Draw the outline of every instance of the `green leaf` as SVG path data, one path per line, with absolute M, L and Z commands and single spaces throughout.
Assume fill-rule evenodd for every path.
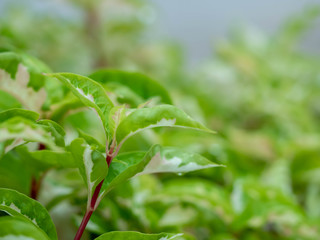
M 127 116 L 125 114 L 127 110 L 123 105 L 121 106 L 116 106 L 111 109 L 109 117 L 109 125 L 110 133 L 113 139 L 115 136 L 115 134 L 118 127 L 121 121 Z
M 144 100 L 138 104 L 140 104 L 154 97 L 160 97 L 160 102 L 166 104 L 170 104 L 172 103 L 169 95 L 165 88 L 160 84 L 152 79 L 142 74 L 138 73 L 133 73 L 117 70 L 108 70 L 100 70 L 90 75 L 89 77 L 98 82 L 112 89 L 120 89 L 119 93 L 123 92 L 126 94 L 130 91 L 123 89 L 123 87 L 128 88 L 137 95 L 141 97 Z M 122 98 L 128 97 L 124 95 Z M 131 99 L 135 99 L 139 100 L 135 97 Z
M 16 191 L 9 189 L 0 188 L 0 209 L 8 213 L 9 215 L 21 217 L 26 220 L 43 230 L 51 239 L 57 239 L 57 234 L 53 223 L 47 210 L 38 202 Z
M 79 133 L 79 137 L 84 139 L 90 146 L 94 147 L 101 152 L 105 152 L 106 151 L 106 147 L 104 146 L 97 140 L 93 137 L 86 133 L 80 129 L 77 129 L 78 133 Z
M 39 114 L 35 112 L 23 109 L 16 108 L 12 108 L 14 109 L 11 109 L 0 112 L 0 126 L 1 124 L 1 123 L 6 121 L 12 118 L 20 116 L 21 117 L 29 120 L 32 122 L 36 121 L 39 117 Z M 0 158 L 2 157 L 4 153 L 18 145 L 19 145 L 23 142 L 21 140 L 17 139 L 16 143 L 14 140 L 16 139 L 7 139 L 5 140 L 0 141 Z M 6 147 L 10 145 L 10 147 L 8 148 Z M 1 135 L 0 138 L 1 140 Z
M 53 109 L 50 115 L 50 119 L 57 122 L 61 122 L 68 114 L 73 113 L 78 110 L 85 108 L 85 105 L 77 98 L 73 99 L 67 99 L 62 101 L 55 105 L 53 105 Z
M 59 146 L 65 147 L 64 135 L 65 137 L 65 132 L 63 128 L 57 123 L 48 119 L 38 120 L 37 124 L 41 125 L 47 132 L 51 133 L 55 140 L 55 143 Z
M 69 152 L 59 152 L 48 150 L 41 150 L 39 151 L 29 152 L 30 156 L 36 160 L 51 167 L 53 166 L 58 167 L 68 168 L 72 168 L 76 167 L 76 164 L 71 153 Z
M 30 194 L 30 184 L 31 174 L 29 169 L 30 165 L 26 165 L 26 158 L 22 158 L 13 150 L 4 155 L 0 160 L 0 188 L 8 188 L 16 190 L 21 193 L 26 194 Z M 20 170 L 23 169 L 23 171 Z
M 13 239 L 22 240 L 31 240 L 29 239 L 38 240 L 50 240 L 50 239 L 47 234 L 44 233 L 41 229 L 37 227 L 33 224 L 27 221 L 23 221 L 22 219 L 15 217 L 1 217 L 0 220 L 0 239 L 7 240 Z
M 96 110 L 102 121 L 108 135 L 109 132 L 108 127 L 108 116 L 110 111 L 113 106 L 112 100 L 110 100 L 102 86 L 98 83 L 86 77 L 70 73 L 58 73 L 54 74 L 50 74 L 48 75 L 58 79 L 69 87 L 72 92 L 76 96 L 87 106 L 92 108 Z
M 6 52 L 4 53 L 0 53 L 0 69 L 2 69 L 6 71 L 6 72 L 10 74 L 11 78 L 15 78 L 16 73 L 18 69 L 18 66 L 21 61 L 21 59 L 17 54 L 10 52 Z
M 11 140 L 15 140 L 11 145 L 7 147 L 6 152 L 10 150 L 14 147 L 21 144 L 24 141 L 39 142 L 44 144 L 51 149 L 56 150 L 60 150 L 55 144 L 51 136 L 44 128 L 29 120 L 18 116 L 19 117 L 14 117 L 7 120 L 1 123 L 0 124 L 0 142 Z
M 0 111 L 2 111 L 14 108 L 21 108 L 22 106 L 20 102 L 11 95 L 8 93 L 0 89 Z
M 107 83 L 109 84 L 104 84 L 103 86 L 113 93 L 115 94 L 116 99 L 119 104 L 125 104 L 130 106 L 131 107 L 138 107 L 140 104 L 145 102 L 146 100 L 133 91 L 127 86 L 117 83 Z
M 49 70 L 45 65 L 38 60 L 30 56 L 23 54 L 19 54 L 8 52 L 4 53 L 0 53 L 0 90 L 4 91 L 8 93 L 16 99 L 26 108 L 37 112 L 41 112 L 42 107 L 46 99 L 47 95 L 44 86 L 46 76 L 42 75 L 42 72 L 48 72 Z
M 212 162 L 200 155 L 195 153 L 191 153 L 172 147 L 162 147 L 159 145 L 154 145 L 147 153 L 139 152 L 134 152 L 119 154 L 116 159 L 113 160 L 110 166 L 109 173 L 105 179 L 99 198 L 102 199 L 104 195 L 108 193 L 113 188 L 123 182 L 135 176 L 144 174 L 165 172 L 178 173 L 183 173 L 207 168 L 223 166 Z
M 184 237 L 183 234 L 162 233 L 156 234 L 145 234 L 137 232 L 133 232 L 127 231 L 128 232 L 122 231 L 114 231 L 116 232 L 112 232 L 106 233 L 102 235 L 95 239 L 96 240 L 146 240 L 182 240 L 193 239 L 189 237 Z
M 14 117 L 19 116 L 23 117 L 24 118 L 28 119 L 32 121 L 36 121 L 39 117 L 39 114 L 33 111 L 22 109 L 16 108 L 12 108 L 14 109 L 11 109 L 0 112 L 0 123 Z
M 162 127 L 176 127 L 189 128 L 208 132 L 213 133 L 213 132 L 200 123 L 194 120 L 181 110 L 180 109 L 170 105 L 161 105 L 150 108 L 143 108 L 135 110 L 125 118 L 122 121 L 117 128 L 116 137 L 117 142 L 120 146 L 126 139 L 142 130 L 149 128 Z
M 82 139 L 78 138 L 73 141 L 70 146 L 70 149 L 77 165 L 79 169 L 80 173 L 86 184 L 88 188 L 88 205 L 91 201 L 91 198 L 95 189 L 100 182 L 105 178 L 108 172 L 108 166 L 105 157 L 98 151 L 89 145 Z
M 31 78 L 36 78 L 38 79 L 31 79 L 31 85 L 29 85 L 35 89 L 35 90 L 39 89 L 39 87 L 43 86 L 43 81 L 39 79 L 40 77 L 41 78 L 43 72 L 50 72 L 50 71 L 49 67 L 39 60 L 29 55 L 25 54 L 20 54 L 12 52 L 2 52 L 4 53 L 0 53 L 0 69 L 2 69 L 9 73 L 13 80 L 16 76 L 19 66 L 19 64 L 21 64 L 27 68 L 31 76 Z

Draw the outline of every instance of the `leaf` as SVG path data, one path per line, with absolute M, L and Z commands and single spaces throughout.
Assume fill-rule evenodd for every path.
M 54 74 L 48 74 L 48 76 L 54 77 L 58 79 L 69 87 L 72 92 L 76 96 L 87 106 L 95 109 L 104 125 L 105 129 L 108 135 L 108 116 L 110 111 L 113 106 L 112 100 L 110 100 L 102 86 L 89 78 L 82 76 L 70 73 L 58 73 Z
M 226 221 L 231 218 L 234 212 L 231 206 L 230 195 L 229 190 L 212 182 L 212 180 L 206 180 L 202 178 L 193 178 L 189 177 L 187 178 L 182 178 L 170 179 L 170 181 L 166 181 L 161 187 L 161 189 L 157 190 L 148 200 L 149 203 L 158 204 L 160 203 L 171 207 L 175 202 L 188 203 L 194 206 L 199 212 L 203 211 L 207 214 L 211 214 L 213 215 L 217 212 L 219 212 L 219 216 Z M 166 198 L 166 196 L 170 196 L 170 198 Z
M 160 84 L 152 79 L 142 74 L 138 73 L 133 73 L 117 70 L 110 70 L 104 69 L 106 70 L 100 70 L 90 75 L 89 77 L 98 82 L 107 86 L 109 86 L 112 84 L 111 88 L 117 89 L 117 84 L 121 91 L 129 92 L 126 90 L 121 90 L 121 86 L 125 87 L 130 89 L 139 96 L 145 100 L 139 103 L 141 103 L 154 97 L 160 97 L 160 102 L 166 104 L 171 104 L 172 102 L 168 93 L 164 87 Z M 128 96 L 123 96 L 124 99 Z
M 69 152 L 59 152 L 48 150 L 41 150 L 39 151 L 29 152 L 30 156 L 38 161 L 47 165 L 51 167 L 53 166 L 58 167 L 68 168 L 72 168 L 76 167 L 76 163 L 74 161 L 72 154 Z
M 18 70 L 20 64 L 21 64 L 27 68 L 29 73 L 31 74 L 31 82 L 30 86 L 36 90 L 43 86 L 43 80 L 38 78 L 43 78 L 45 77 L 41 74 L 44 72 L 50 72 L 50 70 L 48 66 L 39 60 L 29 55 L 25 54 L 10 52 L 4 52 L 0 53 L 0 69 L 2 69 L 9 73 L 12 79 L 14 79 Z
M 115 134 L 118 127 L 120 123 L 126 116 L 126 111 L 129 109 L 124 109 L 126 108 L 122 105 L 123 106 L 116 106 L 111 109 L 109 117 L 109 125 L 110 133 L 113 139 L 115 136 Z
M 46 132 L 44 128 L 29 120 L 18 116 L 19 117 L 14 117 L 5 121 L 0 124 L 0 142 L 11 140 L 15 140 L 15 142 L 11 143 L 11 146 L 8 146 L 5 152 L 7 152 L 17 145 L 21 144 L 21 141 L 39 142 L 44 144 L 51 149 L 56 150 L 60 150 L 55 144 L 50 134 Z
M 46 99 L 47 95 L 44 88 L 44 81 L 46 77 L 42 75 L 42 71 L 49 71 L 44 65 L 37 60 L 29 56 L 7 52 L 8 53 L 0 53 L 0 89 L 10 94 L 16 99 L 26 108 L 37 112 L 41 112 L 42 107 Z
M 38 120 L 37 124 L 41 125 L 47 132 L 51 133 L 55 140 L 55 143 L 59 146 L 63 147 L 65 146 L 64 135 L 65 137 L 65 132 L 63 128 L 57 123 L 48 119 Z
M 73 113 L 80 110 L 84 108 L 86 106 L 77 98 L 73 99 L 68 99 L 60 102 L 52 107 L 53 108 L 51 113 L 50 115 L 50 119 L 52 119 L 54 121 L 59 122 L 63 120 L 68 114 Z
M 21 61 L 21 59 L 17 54 L 10 52 L 6 52 L 4 53 L 0 53 L 0 69 L 2 69 L 9 73 L 12 79 L 15 78 L 16 73 L 18 69 L 18 66 Z
M 145 100 L 143 98 L 133 91 L 127 86 L 117 83 L 109 83 L 104 85 L 102 85 L 110 91 L 115 94 L 116 99 L 119 104 L 125 104 L 130 106 L 131 107 L 136 107 L 140 104 L 145 102 Z
M 50 239 L 41 229 L 37 227 L 33 224 L 27 221 L 23 221 L 22 219 L 15 217 L 1 217 L 0 220 L 0 239 L 7 240 L 13 239 L 20 240 L 31 240 L 29 239 L 38 240 L 50 240 Z
M 33 111 L 22 109 L 16 108 L 12 108 L 14 109 L 11 109 L 0 112 L 0 123 L 9 119 L 13 117 L 20 116 L 24 118 L 28 119 L 32 121 L 36 121 L 39 117 L 39 114 Z
M 94 147 L 101 152 L 105 152 L 106 151 L 106 147 L 104 146 L 97 140 L 93 137 L 86 133 L 80 129 L 77 129 L 78 133 L 79 133 L 79 137 L 84 139 L 90 146 Z
M 0 111 L 2 111 L 14 108 L 21 108 L 22 106 L 20 102 L 11 95 L 8 93 L 0 89 Z
M 57 239 L 57 234 L 53 223 L 47 210 L 38 202 L 16 191 L 9 189 L 0 188 L 0 209 L 8 213 L 9 215 L 21 217 L 31 223 L 40 228 L 48 235 L 50 239 Z
M 97 186 L 106 176 L 108 172 L 108 166 L 105 157 L 98 151 L 89 145 L 82 139 L 78 138 L 71 143 L 70 148 L 72 154 L 79 169 L 80 173 L 86 184 L 88 188 L 88 204 L 90 203 L 94 191 Z
M 137 232 L 125 231 L 114 231 L 116 232 L 112 232 L 106 233 L 102 235 L 95 239 L 96 240 L 129 240 L 127 239 L 134 240 L 182 240 L 193 239 L 189 237 L 184 237 L 183 234 L 162 233 L 156 234 L 145 234 Z
M 27 110 L 16 108 L 12 109 L 11 109 L 0 112 L 0 126 L 1 124 L 1 123 L 12 118 L 19 116 L 23 117 L 23 118 L 31 120 L 33 122 L 39 118 L 39 114 L 35 112 Z M 0 141 L 0 159 L 3 155 L 3 154 L 16 146 L 24 142 L 20 139 L 8 139 L 6 140 Z M 12 145 L 7 149 L 6 149 L 8 145 Z M 1 135 L 0 138 L 1 140 Z
M 183 173 L 207 168 L 223 166 L 210 161 L 199 154 L 191 153 L 172 147 L 162 147 L 159 145 L 155 145 L 146 153 L 138 152 L 119 154 L 112 162 L 109 169 L 109 173 L 105 179 L 101 191 L 99 198 L 101 199 L 113 188 L 123 182 L 135 176 L 152 173 L 170 172 L 173 173 Z
M 31 174 L 29 169 L 30 165 L 25 165 L 26 163 L 25 158 L 21 158 L 15 151 L 11 151 L 6 154 L 0 159 L 0 187 L 4 188 L 8 188 L 16 190 L 24 194 L 29 194 L 30 192 L 30 184 Z M 23 171 L 20 170 L 23 168 Z
M 149 128 L 162 127 L 176 127 L 189 128 L 208 132 L 213 133 L 213 132 L 200 123 L 194 120 L 181 110 L 180 109 L 170 105 L 161 105 L 150 108 L 143 108 L 135 110 L 125 118 L 122 121 L 117 128 L 116 137 L 117 142 L 120 146 L 126 139 L 142 130 Z

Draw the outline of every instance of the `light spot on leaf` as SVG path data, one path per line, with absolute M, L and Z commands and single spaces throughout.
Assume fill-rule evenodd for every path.
M 4 90 L 14 97 L 26 108 L 37 112 L 41 112 L 41 108 L 46 99 L 47 95 L 43 87 L 38 91 L 36 91 L 32 88 L 28 86 L 30 78 L 29 73 L 23 65 L 19 64 L 17 73 L 15 79 L 11 79 L 10 74 L 9 74 L 3 70 L 0 70 L 0 89 Z
M 171 237 L 167 236 L 166 237 L 162 237 L 158 240 L 169 240 L 173 239 L 177 237 L 179 237 L 183 235 L 182 233 L 178 234 L 177 234 Z
M 82 89 L 78 88 L 75 89 L 83 96 L 90 101 L 94 103 L 95 103 L 93 96 L 91 94 L 87 94 L 87 95 L 84 93 Z

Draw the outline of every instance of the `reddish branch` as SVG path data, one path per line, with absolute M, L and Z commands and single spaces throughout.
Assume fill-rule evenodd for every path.
M 32 176 L 31 185 L 30 196 L 31 198 L 36 200 L 37 199 L 41 184 L 41 180 L 38 180 L 38 182 L 34 176 Z
M 96 208 L 97 207 L 96 204 L 101 188 L 103 184 L 104 180 L 102 180 L 97 186 L 95 190 L 91 199 L 90 205 L 89 209 L 87 209 L 85 214 L 79 227 L 75 237 L 74 240 L 80 240 L 88 222 L 90 219 L 92 214 Z M 106 159 L 108 166 L 109 167 L 112 161 L 113 157 L 112 158 L 113 149 L 110 149 L 109 154 L 107 154 Z
M 36 200 L 38 196 L 39 191 L 41 186 L 43 175 L 38 179 L 40 180 L 37 180 L 33 175 L 31 181 L 31 185 L 30 196 L 31 198 Z M 44 150 L 46 148 L 44 144 L 40 143 L 39 142 L 38 150 Z

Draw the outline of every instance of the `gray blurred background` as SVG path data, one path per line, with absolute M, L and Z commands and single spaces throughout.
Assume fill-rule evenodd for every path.
M 222 1 L 203 0 L 199 1 L 193 0 L 151 0 L 155 7 L 145 12 L 150 22 L 150 30 L 147 37 L 155 41 L 163 41 L 161 40 L 175 41 L 181 45 L 185 53 L 187 62 L 189 66 L 194 66 L 199 64 L 212 55 L 214 47 L 223 39 L 227 37 L 231 29 L 242 27 L 251 28 L 256 30 L 255 35 L 259 37 L 259 32 L 262 34 L 273 34 L 289 17 L 301 12 L 302 10 L 311 6 L 320 4 L 319 0 L 279 0 L 259 1 L 253 0 L 231 1 L 230 0 Z M 66 7 L 62 10 L 60 4 L 66 5 L 66 2 L 62 0 L 0 0 L 0 14 L 5 10 L 5 5 L 15 3 L 14 5 L 23 4 L 38 11 L 42 11 L 48 14 L 58 14 L 64 17 L 77 19 L 80 14 L 73 9 Z M 307 33 L 302 46 L 303 50 L 316 54 L 320 53 L 319 42 L 320 44 L 320 20 L 318 19 L 314 27 Z
M 159 37 L 173 39 L 179 41 L 185 49 L 189 64 L 196 65 L 203 61 L 211 55 L 214 45 L 219 43 L 219 41 L 227 36 L 231 29 L 236 27 L 247 26 L 255 29 L 263 34 L 271 34 L 277 30 L 287 19 L 306 8 L 316 4 L 320 5 L 320 0 L 277 0 L 261 1 L 251 0 L 233 1 L 229 0 L 223 1 L 201 0 L 202 1 L 190 0 L 185 0 L 181 1 L 173 0 L 152 0 L 156 6 L 157 12 L 156 27 L 153 33 Z M 319 18 L 314 27 L 306 35 L 302 48 L 309 52 L 320 53 L 320 22 Z

